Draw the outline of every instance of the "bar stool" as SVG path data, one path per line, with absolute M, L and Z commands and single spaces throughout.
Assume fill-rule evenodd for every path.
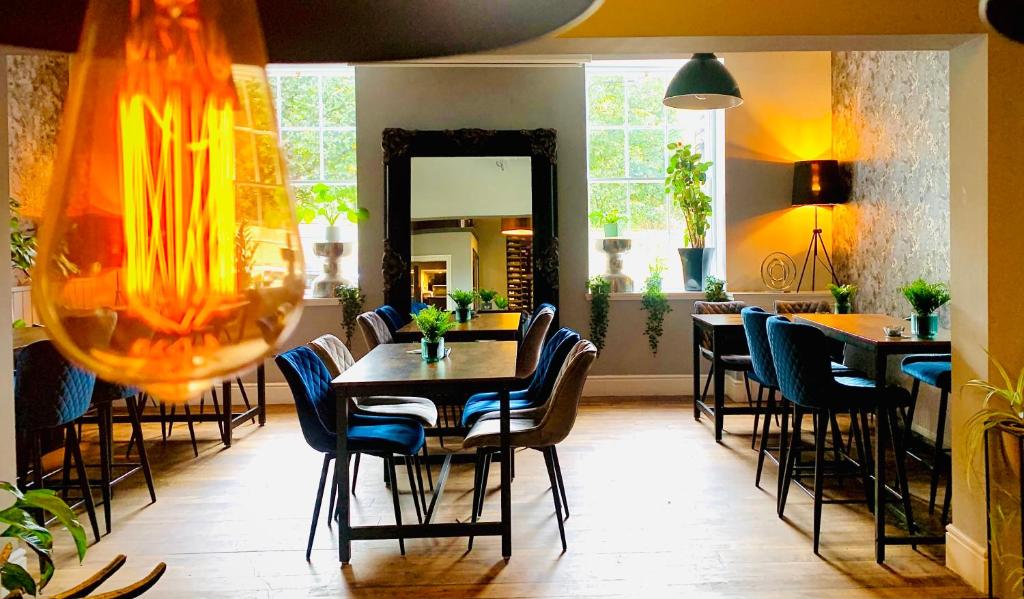
M 902 372 L 913 378 L 911 394 L 911 402 L 907 410 L 905 421 L 907 443 L 911 440 L 912 425 L 921 382 L 940 389 L 937 426 L 931 461 L 927 462 L 912 453 L 908 454 L 916 458 L 930 470 L 931 475 L 929 501 L 929 513 L 934 513 L 940 470 L 947 470 L 939 465 L 947 461 L 944 441 L 949 395 L 951 387 L 951 354 L 922 354 L 905 356 L 901 366 Z M 949 509 L 948 491 L 943 505 L 941 518 L 943 523 L 947 521 Z
M 749 384 L 749 375 L 753 367 L 749 354 L 725 354 L 720 356 L 720 361 L 723 368 L 728 371 L 743 372 L 744 383 L 748 404 L 754 405 Z M 745 302 L 739 301 L 717 302 L 695 301 L 693 314 L 739 314 L 746 306 Z M 707 374 L 704 388 L 701 394 L 701 399 L 705 401 L 711 382 L 714 377 L 714 370 L 716 366 L 711 348 L 711 341 L 708 337 L 701 341 L 700 352 L 702 357 L 711 362 L 711 366 Z
M 64 435 L 65 468 L 74 467 L 77 478 L 75 482 L 80 492 L 97 542 L 100 534 L 94 502 L 85 467 L 75 423 L 89 409 L 95 383 L 95 375 L 73 366 L 59 354 L 51 342 L 44 339 L 20 350 L 16 356 L 15 401 L 16 430 L 30 450 L 30 464 L 25 460 L 19 460 L 19 475 L 25 487 L 46 488 L 42 460 L 43 453 L 42 442 L 45 434 L 62 428 Z M 65 491 L 70 482 L 65 475 Z M 27 480 L 31 470 L 32 480 Z

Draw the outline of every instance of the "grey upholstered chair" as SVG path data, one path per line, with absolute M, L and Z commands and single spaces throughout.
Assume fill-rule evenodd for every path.
M 774 303 L 774 312 L 778 314 L 801 314 L 832 313 L 832 307 L 830 302 L 823 300 L 776 300 Z
M 524 378 L 533 373 L 539 362 L 540 356 L 554 317 L 554 310 L 550 307 L 543 307 L 534 317 L 518 350 L 516 372 L 517 377 Z
M 563 551 L 567 549 L 562 511 L 565 500 L 565 488 L 562 480 L 560 468 L 556 469 L 557 460 L 555 446 L 570 434 L 577 416 L 579 403 L 587 377 L 597 354 L 596 348 L 590 341 L 580 340 L 569 352 L 556 380 L 549 399 L 541 410 L 532 415 L 512 418 L 510 425 L 510 444 L 512 448 L 531 448 L 540 451 L 544 456 L 547 468 Z M 476 521 L 482 510 L 491 455 L 500 445 L 500 415 L 488 414 L 477 421 L 470 430 L 463 442 L 464 448 L 477 448 L 477 466 L 475 477 L 472 521 Z
M 381 316 L 372 311 L 361 314 L 357 317 L 357 322 L 368 349 L 372 351 L 377 345 L 393 343 L 394 339 L 386 323 Z

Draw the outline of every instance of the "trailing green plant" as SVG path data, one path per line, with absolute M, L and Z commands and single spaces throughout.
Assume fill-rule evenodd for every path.
M 356 327 L 357 321 L 357 317 L 362 313 L 366 297 L 357 286 L 340 285 L 335 288 L 334 293 L 342 308 L 342 325 L 345 332 L 346 340 L 346 345 L 351 346 L 351 339 Z
M 26 594 L 37 595 L 52 578 L 55 568 L 52 557 L 53 535 L 48 529 L 38 523 L 29 511 L 38 510 L 53 515 L 70 533 L 74 541 L 79 561 L 84 558 L 86 551 L 86 538 L 84 530 L 67 504 L 51 489 L 39 489 L 22 492 L 10 483 L 0 481 L 0 490 L 14 497 L 14 504 L 0 512 L 0 526 L 7 527 L 0 533 L 0 537 L 15 538 L 25 545 L 39 558 L 40 572 L 38 581 L 22 566 L 10 560 L 13 548 L 11 543 L 0 549 L 0 583 L 9 593 L 8 598 Z
M 363 222 L 369 215 L 369 210 L 357 206 L 352 188 L 332 187 L 322 183 L 317 183 L 310 188 L 311 194 L 301 197 L 297 203 L 296 210 L 297 216 L 302 223 L 311 223 L 318 217 L 323 217 L 330 226 L 334 226 L 343 215 L 352 223 Z
M 588 280 L 587 289 L 591 296 L 590 311 L 590 340 L 595 345 L 599 356 L 604 347 L 607 333 L 610 305 L 611 282 L 600 274 Z
M 641 306 L 647 313 L 645 330 L 652 353 L 657 356 L 660 339 L 664 331 L 664 318 L 672 309 L 663 290 L 663 277 L 666 267 L 663 259 L 659 258 L 649 268 L 649 274 L 644 283 L 644 288 L 641 300 Z
M 35 261 L 37 246 L 37 240 L 34 229 L 23 228 L 20 218 L 20 202 L 14 198 L 9 198 L 10 216 L 10 232 L 11 266 L 23 272 L 27 276 Z
M 718 278 L 712 275 L 707 275 L 705 282 L 704 292 L 705 294 L 705 300 L 709 302 L 725 302 L 730 300 L 725 290 L 726 281 Z
M 611 208 L 609 209 L 599 209 L 590 212 L 588 216 L 590 223 L 597 228 L 605 225 L 615 225 L 620 224 L 624 226 L 628 223 L 628 217 L 620 212 L 618 208 Z
M 449 294 L 449 296 L 456 304 L 461 309 L 466 309 L 472 306 L 475 298 L 475 293 L 472 291 L 468 291 L 460 289 L 453 289 Z
M 899 289 L 910 304 L 915 314 L 919 316 L 926 316 L 932 314 L 951 299 L 948 285 L 942 282 L 928 283 L 920 278 Z
M 483 304 L 491 304 L 498 296 L 498 292 L 494 290 L 486 289 L 480 289 L 477 293 L 477 295 Z
M 829 282 L 828 289 L 838 305 L 850 304 L 858 289 L 856 285 L 850 284 L 836 285 Z
M 665 192 L 671 195 L 675 205 L 682 213 L 685 221 L 684 246 L 692 248 L 704 248 L 712 211 L 712 198 L 704 192 L 702 186 L 707 182 L 707 173 L 714 162 L 701 160 L 702 154 L 692 151 L 692 145 L 674 142 L 666 146 L 671 152 L 665 180 Z
M 509 302 L 508 298 L 500 295 L 495 298 L 494 303 L 495 301 L 495 307 L 501 310 L 507 310 L 509 306 Z
M 429 306 L 412 316 L 424 339 L 429 343 L 436 343 L 453 327 L 450 315 L 447 311 L 440 310 L 434 306 Z

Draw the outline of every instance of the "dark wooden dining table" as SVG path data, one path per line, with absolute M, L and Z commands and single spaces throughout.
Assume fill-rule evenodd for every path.
M 501 517 L 499 521 L 439 523 L 431 521 L 444 490 L 453 454 L 446 455 L 423 524 L 352 526 L 351 521 L 347 436 L 339 433 L 337 451 L 337 482 L 339 525 L 339 559 L 345 565 L 351 560 L 351 540 L 476 536 L 502 536 L 502 557 L 508 559 L 511 555 L 511 466 L 509 442 L 510 413 L 509 406 L 509 392 L 519 380 L 516 376 L 517 343 L 513 341 L 497 341 L 490 343 L 462 342 L 445 343 L 451 351 L 445 359 L 435 363 L 427 363 L 420 358 L 418 344 L 380 344 L 331 382 L 337 399 L 337 431 L 348 430 L 348 406 L 350 397 L 374 395 L 413 395 L 430 397 L 435 394 L 451 394 L 469 389 L 480 392 L 498 392 L 500 407 Z
M 521 316 L 519 312 L 483 312 L 474 314 L 473 318 L 464 323 L 453 322 L 454 326 L 445 335 L 446 342 L 453 341 L 503 340 L 511 341 L 517 338 Z M 400 342 L 412 342 L 420 340 L 421 334 L 415 322 L 410 322 L 395 332 L 395 341 Z
M 794 321 L 812 325 L 828 336 L 872 354 L 874 367 L 874 380 L 877 387 L 882 388 L 887 384 L 888 357 L 917 353 L 935 354 L 951 352 L 950 330 L 940 329 L 936 337 L 929 339 L 920 338 L 904 333 L 904 337 L 888 337 L 882 327 L 898 327 L 908 325 L 905 321 L 887 315 L 877 314 L 803 314 L 794 316 Z M 941 544 L 945 542 L 944 534 L 927 534 L 915 533 L 916 524 L 908 521 L 909 535 L 891 535 L 886 533 L 886 501 L 889 494 L 898 495 L 886 482 L 885 443 L 886 437 L 880 433 L 885 423 L 876 421 L 874 441 L 874 487 L 876 562 L 883 563 L 886 545 Z
M 722 364 L 722 356 L 728 354 L 744 354 L 748 352 L 741 314 L 693 314 L 693 377 L 694 419 L 699 420 L 702 412 L 713 419 L 716 442 L 722 442 L 724 426 L 724 417 L 728 415 L 749 415 L 759 413 L 763 414 L 766 409 L 749 406 L 725 406 L 725 369 Z M 713 403 L 710 407 L 703 399 L 701 392 L 701 346 L 705 339 L 709 339 L 713 366 Z

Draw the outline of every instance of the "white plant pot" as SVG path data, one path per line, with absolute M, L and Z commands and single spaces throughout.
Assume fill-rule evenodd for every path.
M 330 225 L 326 227 L 326 237 L 325 241 L 329 243 L 337 242 L 341 241 L 342 234 L 342 230 L 340 226 L 336 225 Z

